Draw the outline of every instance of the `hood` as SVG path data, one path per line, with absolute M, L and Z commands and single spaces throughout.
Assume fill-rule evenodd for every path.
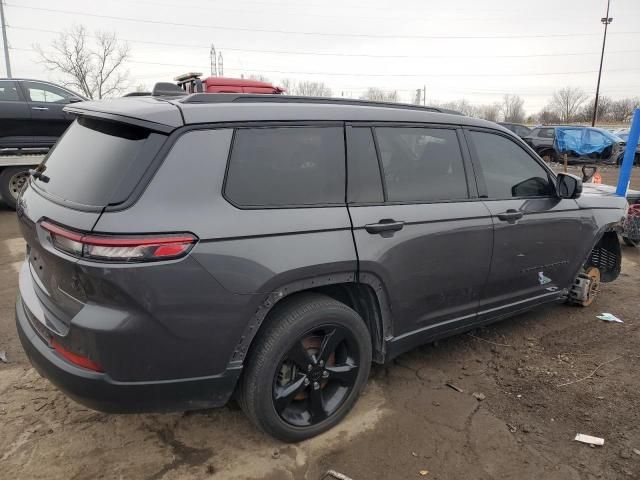
M 613 196 L 616 196 L 616 189 L 617 187 L 609 185 L 589 183 L 583 183 L 583 195 Z M 631 204 L 640 202 L 640 191 L 636 190 L 628 189 L 626 197 L 629 203 Z
M 588 183 L 584 183 L 582 195 L 576 201 L 581 208 L 600 209 L 619 209 L 625 215 L 628 207 L 628 200 L 615 194 L 616 187 L 608 185 Z M 640 197 L 640 192 L 632 190 L 628 190 L 631 195 L 635 194 Z

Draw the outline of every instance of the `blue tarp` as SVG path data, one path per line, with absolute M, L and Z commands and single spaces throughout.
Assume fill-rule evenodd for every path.
M 556 134 L 554 144 L 555 149 L 559 152 L 573 154 L 581 156 L 596 153 L 601 153 L 606 147 L 610 146 L 618 140 L 615 136 L 604 131 L 590 128 L 570 127 L 556 127 Z

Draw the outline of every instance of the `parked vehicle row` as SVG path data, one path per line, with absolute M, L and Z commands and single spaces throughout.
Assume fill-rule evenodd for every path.
M 522 140 L 497 124 L 428 108 L 333 99 L 255 95 L 201 94 L 178 97 L 125 98 L 66 107 L 78 118 L 29 180 L 16 205 L 20 227 L 27 244 L 27 257 L 21 269 L 16 314 L 19 337 L 35 368 L 70 396 L 92 408 L 107 411 L 180 410 L 224 405 L 234 393 L 249 418 L 267 433 L 286 441 L 298 441 L 329 429 L 347 415 L 365 385 L 372 361 L 383 363 L 420 344 L 485 324 L 542 304 L 563 300 L 586 305 L 593 301 L 601 283 L 614 280 L 620 271 L 620 246 L 616 233 L 626 212 L 626 201 L 570 175 L 554 173 Z
M 579 141 L 580 145 L 586 148 L 590 153 L 586 154 L 571 150 L 567 152 L 569 164 L 597 163 L 620 164 L 626 144 L 624 140 L 606 130 L 592 127 L 568 126 L 561 126 L 550 126 L 536 127 L 522 139 L 528 144 L 542 157 L 547 157 L 551 161 L 556 162 L 561 161 L 562 157 L 556 146 L 556 138 L 558 129 L 574 131 L 580 137 Z

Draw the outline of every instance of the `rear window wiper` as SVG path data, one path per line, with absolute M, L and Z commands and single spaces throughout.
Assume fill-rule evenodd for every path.
M 45 183 L 48 183 L 50 179 L 51 178 L 44 174 L 42 170 L 34 169 L 29 169 L 29 173 L 32 177 L 41 181 Z

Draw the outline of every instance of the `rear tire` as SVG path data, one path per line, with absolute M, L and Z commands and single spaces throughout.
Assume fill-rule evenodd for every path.
M 239 387 L 238 396 L 241 407 L 250 420 L 263 431 L 285 442 L 296 442 L 318 435 L 339 423 L 352 408 L 365 385 L 369 373 L 372 355 L 370 334 L 362 318 L 353 310 L 344 304 L 324 295 L 309 292 L 275 307 L 264 330 L 259 333 L 252 346 Z
M 17 199 L 20 192 L 28 178 L 29 174 L 29 167 L 5 167 L 0 173 L 0 195 L 5 203 L 12 209 L 16 208 Z

